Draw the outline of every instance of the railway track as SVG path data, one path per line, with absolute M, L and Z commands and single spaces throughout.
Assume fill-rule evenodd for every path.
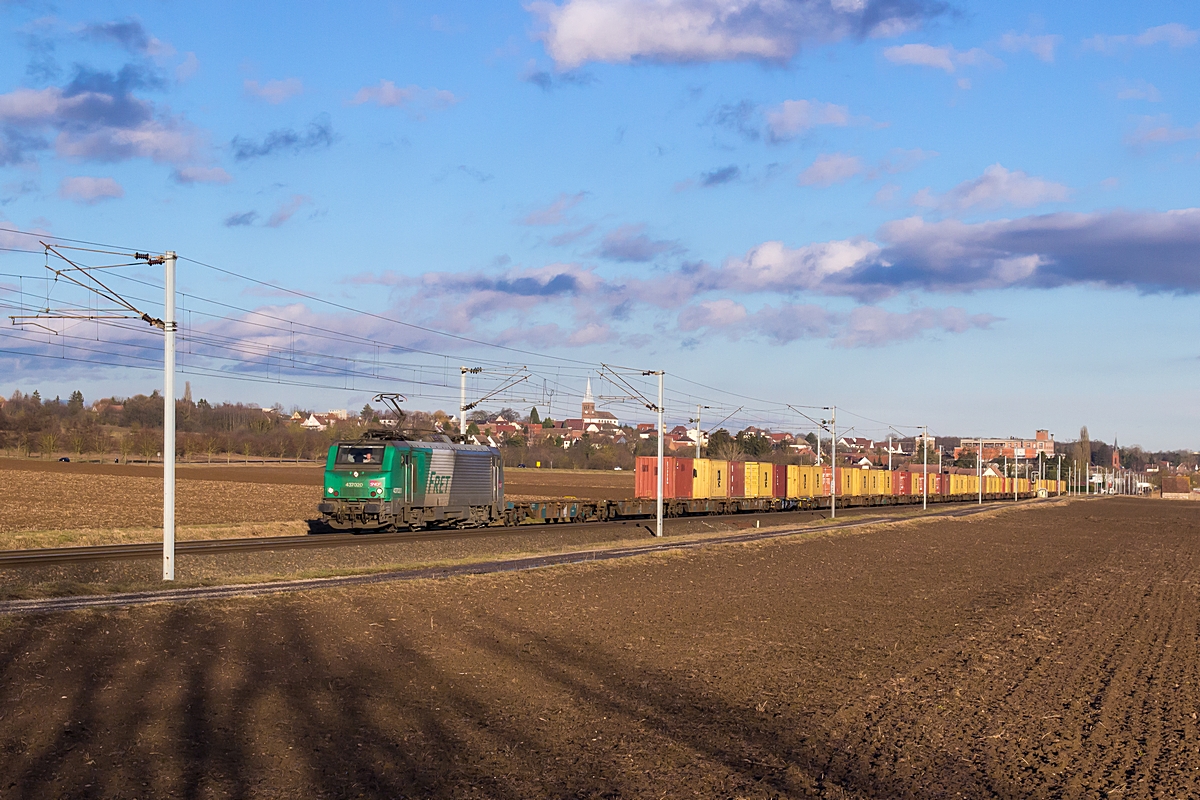
M 561 532 L 590 528 L 600 525 L 631 525 L 643 528 L 643 521 L 630 520 L 621 522 L 562 523 L 491 528 L 437 530 L 433 531 L 359 534 L 345 533 L 329 533 L 295 536 L 177 541 L 175 547 L 176 555 L 216 555 L 233 553 L 390 544 L 483 538 L 548 531 Z M 0 551 L 0 569 L 45 566 L 98 561 L 156 559 L 162 556 L 162 543 L 133 543 L 128 544 L 27 549 Z M 806 517 L 811 520 L 824 519 L 828 513 L 821 511 L 783 512 L 793 517 Z M 913 509 L 909 505 L 858 509 L 852 521 L 865 512 L 888 508 L 894 513 Z M 707 520 L 748 519 L 757 515 L 745 513 L 734 515 L 717 515 L 701 518 Z M 666 520 L 668 525 L 685 522 L 688 518 Z
M 484 561 L 445 567 L 420 568 L 350 576 L 240 584 L 212 587 L 195 587 L 100 595 L 5 601 L 0 602 L 0 615 L 47 613 L 86 609 L 140 606 L 156 603 L 260 596 L 290 592 L 349 587 L 385 583 L 520 571 L 552 566 L 613 560 L 661 552 L 692 550 L 712 545 L 756 542 L 802 534 L 853 528 L 911 519 L 880 515 L 858 517 L 817 527 L 811 525 L 780 530 L 751 529 L 746 532 L 682 541 L 661 540 L 641 545 L 611 547 L 554 554 Z M 940 510 L 920 517 L 963 517 L 1009 506 L 994 504 Z M 465 534 L 484 535 L 483 531 L 438 532 L 446 537 Z

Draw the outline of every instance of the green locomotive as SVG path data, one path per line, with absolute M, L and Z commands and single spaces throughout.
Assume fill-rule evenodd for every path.
M 447 436 L 434 436 L 427 440 L 412 440 L 389 432 L 372 431 L 362 440 L 337 442 L 330 447 L 327 458 L 322 499 L 318 507 L 321 524 L 335 530 L 379 531 L 431 527 L 477 527 L 501 521 L 504 508 L 503 464 L 500 452 L 494 447 L 452 443 Z

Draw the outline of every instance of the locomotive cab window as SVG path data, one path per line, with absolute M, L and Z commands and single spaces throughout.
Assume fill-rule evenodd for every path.
M 385 445 L 339 445 L 335 461 L 336 465 L 348 466 L 381 465 L 383 460 Z

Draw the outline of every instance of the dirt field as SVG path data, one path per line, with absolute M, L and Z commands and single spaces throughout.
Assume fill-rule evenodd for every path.
M 509 494 L 561 497 L 572 496 L 583 499 L 626 499 L 634 497 L 634 475 L 633 471 L 563 470 L 507 468 L 505 472 L 506 489 Z M 182 464 L 177 466 L 177 478 L 182 481 L 195 480 L 281 485 L 322 486 L 324 465 L 252 464 L 246 465 L 214 463 L 210 464 Z M 161 478 L 162 465 L 132 465 L 46 461 L 31 459 L 0 459 L 0 472 L 9 470 L 67 475 Z
M 1007 511 L 984 517 L 911 523 L 866 534 L 707 549 L 695 553 L 519 574 L 114 612 L 0 620 L 0 795 L 6 797 L 681 797 L 1196 797 L 1200 792 L 1200 508 L 1191 504 L 1109 499 Z
M 42 536 L 9 541 L 0 536 L 0 548 L 45 546 L 154 539 L 155 535 L 143 536 L 104 535 L 103 530 L 161 528 L 162 491 L 161 466 L 73 463 L 0 458 L 0 534 L 35 531 L 93 531 L 87 537 Z M 177 524 L 182 527 L 299 521 L 315 517 L 323 476 L 323 467 L 275 465 L 263 466 L 190 465 L 178 468 L 177 497 Z M 506 471 L 506 496 L 516 501 L 569 496 L 592 499 L 619 499 L 633 496 L 633 472 L 514 470 Z M 298 531 L 291 528 L 261 528 L 294 536 Z

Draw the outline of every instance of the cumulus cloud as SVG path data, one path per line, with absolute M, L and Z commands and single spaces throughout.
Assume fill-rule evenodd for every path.
M 534 210 L 521 220 L 521 224 L 531 226 L 555 226 L 564 224 L 566 220 L 566 214 L 581 202 L 586 196 L 587 192 L 580 192 L 573 194 L 560 193 L 547 207 Z
M 860 157 L 837 153 L 818 155 L 813 163 L 798 176 L 798 184 L 806 186 L 828 187 L 838 183 L 842 183 L 859 174 L 863 173 L 866 168 Z
M 20 88 L 0 96 L 0 128 L 3 144 L 0 150 L 9 162 L 30 159 L 36 151 L 52 146 L 43 133 L 54 133 L 53 146 L 58 155 L 79 160 L 116 161 L 138 158 L 179 165 L 197 161 L 202 136 L 182 119 L 159 113 L 152 102 L 136 95 L 134 91 L 159 89 L 164 85 L 161 77 L 146 68 L 130 64 L 113 73 L 78 66 L 70 83 L 63 87 L 52 86 L 41 89 Z
M 1137 35 L 1096 35 L 1083 41 L 1084 48 L 1107 54 L 1115 53 L 1130 46 L 1142 47 L 1163 44 L 1175 49 L 1194 45 L 1200 37 L 1200 31 L 1188 27 L 1179 23 L 1169 23 L 1163 25 L 1149 28 Z
M 959 68 L 965 66 L 996 66 L 1003 65 L 1000 61 L 981 48 L 975 48 L 965 51 L 959 51 L 951 46 L 936 47 L 928 44 L 908 44 L 884 49 L 884 57 L 895 64 L 931 67 L 953 73 Z
M 110 177 L 103 178 L 81 176 L 63 178 L 58 193 L 61 198 L 91 205 L 106 200 L 124 197 L 124 189 L 117 181 Z
M 250 97 L 262 100 L 273 105 L 278 105 L 303 92 L 303 84 L 299 78 L 288 78 L 281 80 L 270 80 L 264 83 L 254 80 L 244 80 L 243 85 L 244 93 Z
M 999 47 L 1005 51 L 1012 52 L 1029 51 L 1041 60 L 1048 63 L 1053 63 L 1055 59 L 1055 50 L 1063 37 L 1056 35 L 1042 35 L 1020 34 L 1010 32 L 1003 35 L 999 41 Z
M 306 151 L 317 150 L 331 147 L 336 138 L 328 115 L 320 115 L 311 122 L 303 132 L 291 128 L 279 129 L 272 131 L 260 141 L 238 136 L 229 143 L 236 161 L 245 161 L 285 152 L 296 154 Z
M 678 242 L 666 240 L 656 240 L 645 234 L 645 224 L 619 226 L 604 236 L 595 254 L 606 259 L 624 262 L 648 262 L 663 254 L 678 252 L 681 249 Z
M 769 138 L 773 141 L 783 141 L 792 139 L 817 125 L 847 126 L 850 122 L 849 108 L 845 106 L 811 100 L 787 100 L 765 112 L 766 122 Z
M 905 312 L 893 312 L 877 306 L 860 306 L 845 313 L 829 311 L 818 305 L 786 303 L 775 306 L 768 303 L 753 313 L 741 304 L 728 299 L 696 303 L 682 310 L 677 317 L 677 327 L 684 332 L 694 332 L 703 329 L 720 333 L 734 340 L 749 336 L 762 338 L 779 345 L 806 339 L 828 339 L 833 346 L 849 348 L 882 346 L 918 337 L 930 331 L 960 333 L 977 328 L 987 328 L 999 319 L 989 314 L 970 314 L 958 307 L 936 308 L 925 307 Z
M 443 110 L 456 104 L 461 100 L 450 91 L 433 88 L 424 88 L 414 85 L 398 88 L 394 82 L 382 79 L 377 86 L 362 87 L 349 102 L 353 105 L 374 104 L 381 107 L 404 108 L 418 115 L 426 110 Z
M 562 4 L 534 2 L 527 6 L 543 27 L 539 35 L 559 70 L 570 70 L 588 62 L 626 63 L 642 60 L 666 62 L 699 62 L 740 60 L 758 60 L 778 63 L 790 60 L 805 41 L 831 41 L 847 37 L 892 36 L 920 27 L 926 20 L 943 12 L 945 4 L 926 0 L 684 0 L 566 0 Z
M 265 224 L 269 227 L 275 228 L 281 226 L 289 220 L 302 208 L 312 203 L 312 198 L 304 195 L 297 194 L 282 202 Z
M 1049 287 L 1079 283 L 1151 291 L 1200 292 L 1200 275 L 1196 253 L 1200 251 L 1200 208 L 1165 212 L 1131 212 L 1061 213 L 972 224 L 951 220 L 929 223 L 917 217 L 884 225 L 878 233 L 886 244 L 872 264 L 862 264 L 850 282 L 865 288 L 959 290 L 1013 286 Z
M 1051 202 L 1062 202 L 1070 199 L 1071 191 L 1067 186 L 1029 175 L 1022 171 L 1011 171 L 998 164 L 993 164 L 985 169 L 980 177 L 962 183 L 940 196 L 934 196 L 928 189 L 920 191 L 914 198 L 914 204 L 960 212 L 979 209 L 984 210 L 994 210 L 1004 207 L 1028 208 Z

